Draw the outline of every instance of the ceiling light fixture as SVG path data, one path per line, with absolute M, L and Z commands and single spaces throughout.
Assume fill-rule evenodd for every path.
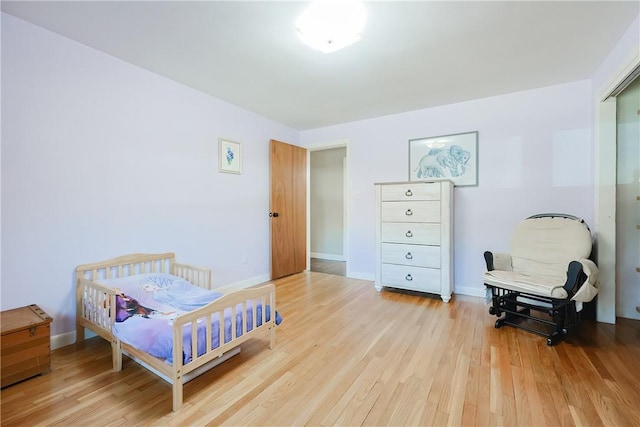
M 314 0 L 296 20 L 296 28 L 301 40 L 311 47 L 326 53 L 330 53 L 348 46 L 360 40 L 360 34 L 364 28 L 366 17 L 366 11 L 362 2 L 354 0 Z

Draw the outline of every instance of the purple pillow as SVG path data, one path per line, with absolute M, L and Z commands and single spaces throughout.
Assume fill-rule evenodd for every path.
M 127 304 L 123 295 L 116 295 L 116 322 L 123 322 L 133 315 L 127 310 Z

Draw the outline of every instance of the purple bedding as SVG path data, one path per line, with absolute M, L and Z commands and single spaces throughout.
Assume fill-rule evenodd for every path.
M 172 322 L 165 319 L 155 318 L 147 318 L 140 316 L 132 316 L 124 322 L 116 323 L 114 327 L 114 334 L 123 341 L 156 357 L 163 358 L 169 363 L 173 363 L 173 327 Z M 183 330 L 183 364 L 192 361 L 191 330 L 191 324 L 186 324 Z M 205 337 L 206 329 L 204 323 L 201 319 L 197 328 L 198 338 L 198 355 L 204 354 L 206 343 Z M 224 327 L 224 343 L 229 342 L 231 338 L 231 309 L 227 308 L 225 312 Z M 215 319 L 212 324 L 211 332 L 212 338 L 212 349 L 219 347 L 219 320 Z M 236 309 L 236 336 L 242 336 L 242 305 L 238 305 Z M 253 311 L 251 304 L 247 304 L 247 331 L 251 331 L 253 327 Z M 258 303 L 257 308 L 257 326 L 262 325 L 262 304 Z M 270 307 L 266 305 L 266 320 L 271 321 Z M 282 319 L 276 311 L 276 324 L 280 323 Z
M 176 276 L 162 273 L 151 273 L 131 276 L 119 279 L 103 280 L 99 283 L 118 288 L 123 294 L 117 297 L 116 323 L 112 332 L 122 341 L 156 357 L 165 359 L 169 363 L 173 363 L 173 319 L 179 315 L 201 307 L 221 297 L 224 294 L 199 288 Z M 183 331 L 183 364 L 192 361 L 191 324 L 186 324 Z M 204 354 L 206 343 L 205 337 L 206 329 L 203 319 L 199 319 L 197 331 L 198 356 Z M 231 341 L 232 311 L 229 307 L 225 310 L 224 329 L 224 343 Z M 219 316 L 214 316 L 211 330 L 212 338 L 212 349 L 219 347 Z M 246 306 L 246 315 L 247 331 L 254 329 L 253 302 L 249 301 Z M 236 306 L 236 336 L 242 335 L 242 324 L 243 320 L 242 305 Z M 257 313 L 257 326 L 262 325 L 262 304 L 258 302 L 256 307 Z M 271 310 L 267 304 L 265 316 L 267 321 L 271 321 Z M 282 319 L 276 311 L 275 316 L 276 324 L 280 324 Z

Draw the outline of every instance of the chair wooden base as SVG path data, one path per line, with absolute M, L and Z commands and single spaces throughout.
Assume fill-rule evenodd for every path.
M 547 337 L 547 345 L 551 346 L 563 340 L 569 329 L 577 324 L 580 314 L 576 309 L 575 302 L 568 299 L 557 299 L 486 285 L 491 292 L 491 300 L 492 304 L 489 309 L 489 313 L 498 317 L 495 324 L 496 328 L 508 325 L 533 333 Z

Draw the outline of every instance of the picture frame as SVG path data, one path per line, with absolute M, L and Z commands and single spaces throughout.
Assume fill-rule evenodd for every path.
M 219 172 L 238 174 L 242 174 L 242 150 L 241 143 L 222 138 L 219 138 L 219 154 L 218 158 L 219 162 Z
M 436 136 L 409 140 L 409 181 L 451 180 L 455 186 L 478 186 L 478 131 L 462 133 Z

